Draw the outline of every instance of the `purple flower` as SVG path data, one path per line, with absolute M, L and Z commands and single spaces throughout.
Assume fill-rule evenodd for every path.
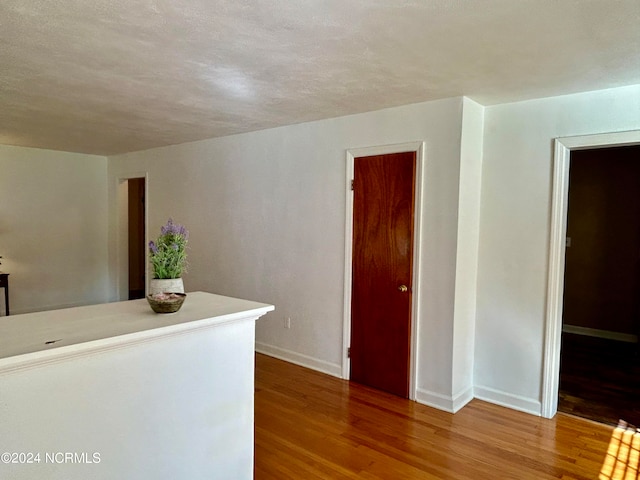
M 166 225 L 161 227 L 161 235 L 177 235 L 182 236 L 186 239 L 188 239 L 188 231 L 183 225 L 175 224 L 171 218 L 169 218 Z
M 155 254 L 158 252 L 158 249 L 156 245 L 153 241 L 150 241 L 149 244 L 150 251 Z
M 166 225 L 161 227 L 161 234 L 164 235 L 168 234 L 169 233 L 173 233 L 173 222 L 171 218 L 169 218 L 167 223 Z
M 161 235 L 177 235 L 184 236 L 186 239 L 188 236 L 188 232 L 183 225 L 175 224 L 170 217 L 167 224 L 161 227 Z

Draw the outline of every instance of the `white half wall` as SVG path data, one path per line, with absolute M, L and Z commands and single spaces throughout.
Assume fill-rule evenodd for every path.
M 11 314 L 105 302 L 108 297 L 107 215 L 108 211 L 106 182 L 107 168 L 106 157 L 29 148 L 0 145 L 0 253 L 3 257 L 0 270 L 9 273 Z
M 514 407 L 540 415 L 550 229 L 553 150 L 553 138 L 640 129 L 640 85 L 608 90 L 485 107 L 485 119 L 477 303 L 475 365 L 475 389 L 487 400 L 508 404 L 510 399 L 516 399 Z
M 323 370 L 338 373 L 342 365 L 345 210 L 345 153 L 347 149 L 421 141 L 426 141 L 425 189 L 423 211 L 422 294 L 418 334 L 418 377 L 417 388 L 451 398 L 453 321 L 458 219 L 458 192 L 463 99 L 454 98 L 156 149 L 109 158 L 109 183 L 112 195 L 118 179 L 139 171 L 148 174 L 148 238 L 153 239 L 169 216 L 190 229 L 189 271 L 184 277 L 186 291 L 201 290 L 232 296 L 250 298 L 276 305 L 276 311 L 267 315 L 257 326 L 258 347 L 309 365 L 324 366 Z M 115 208 L 110 209 L 110 225 L 116 225 Z M 284 328 L 285 319 L 291 317 L 291 329 Z

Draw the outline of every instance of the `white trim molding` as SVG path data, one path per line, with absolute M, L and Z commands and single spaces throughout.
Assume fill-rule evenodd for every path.
M 350 379 L 350 361 L 347 354 L 351 337 L 351 297 L 352 275 L 353 209 L 353 192 L 351 188 L 351 182 L 354 177 L 354 159 L 359 157 L 406 152 L 416 152 L 415 200 L 414 219 L 413 288 L 412 306 L 409 398 L 416 401 L 417 369 L 417 342 L 419 325 L 421 298 L 420 278 L 422 233 L 422 213 L 426 147 L 423 141 L 350 149 L 346 153 L 346 184 L 345 247 L 343 345 L 342 378 Z
M 470 387 L 453 396 L 445 395 L 423 389 L 416 389 L 416 402 L 454 414 L 460 410 L 474 398 L 474 389 Z
M 558 138 L 554 141 L 554 161 L 549 249 L 545 340 L 543 365 L 542 404 L 541 415 L 551 419 L 557 412 L 560 365 L 560 350 L 562 327 L 565 257 L 570 159 L 571 151 L 617 146 L 640 145 L 640 131 L 619 132 Z
M 416 391 L 415 401 L 418 403 L 444 411 L 451 413 L 454 413 L 454 404 L 453 399 L 450 395 L 445 395 L 423 389 L 417 388 Z
M 529 398 L 505 392 L 488 387 L 476 386 L 474 389 L 474 395 L 477 399 L 534 415 L 539 416 L 541 415 L 541 404 L 539 401 Z
M 256 341 L 255 344 L 255 350 L 256 352 L 307 368 L 336 377 L 342 378 L 340 365 L 332 363 L 286 349 Z

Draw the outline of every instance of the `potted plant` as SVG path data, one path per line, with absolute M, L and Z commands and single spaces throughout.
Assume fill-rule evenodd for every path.
M 184 293 L 184 287 L 182 278 L 182 274 L 186 271 L 187 265 L 186 258 L 187 256 L 186 251 L 188 240 L 188 231 L 184 226 L 174 223 L 170 217 L 167 224 L 161 227 L 161 233 L 157 240 L 149 242 L 149 255 L 151 264 L 153 271 L 153 278 L 150 282 L 149 293 L 152 294 L 168 292 L 179 293 Z

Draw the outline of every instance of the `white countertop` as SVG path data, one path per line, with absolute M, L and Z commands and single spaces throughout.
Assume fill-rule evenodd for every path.
M 19 369 L 34 363 L 50 362 L 55 358 L 81 355 L 89 351 L 115 348 L 120 345 L 142 341 L 157 337 L 171 335 L 194 329 L 208 327 L 250 317 L 257 318 L 274 309 L 272 305 L 201 292 L 189 292 L 180 311 L 172 314 L 157 314 L 151 310 L 146 299 L 127 301 L 0 317 L 0 371 Z

